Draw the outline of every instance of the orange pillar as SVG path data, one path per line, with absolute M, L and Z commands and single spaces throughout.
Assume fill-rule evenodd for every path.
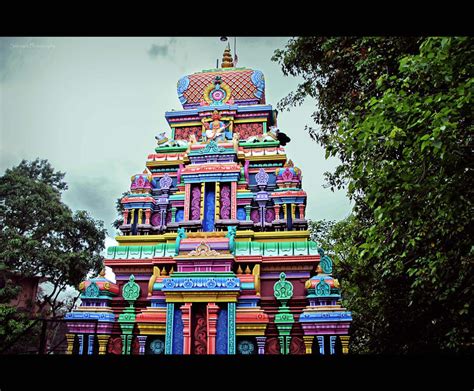
M 207 308 L 207 333 L 208 331 L 207 340 L 207 354 L 215 354 L 216 350 L 217 319 L 218 317 L 219 307 L 214 303 L 208 303 Z
M 180 307 L 182 312 L 183 328 L 183 354 L 191 354 L 191 311 L 192 303 L 186 303 Z

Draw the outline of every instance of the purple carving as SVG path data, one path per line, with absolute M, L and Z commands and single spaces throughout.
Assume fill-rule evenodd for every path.
M 172 179 L 167 172 L 165 175 L 159 180 L 160 188 L 166 190 L 170 188 L 172 184 Z
M 200 186 L 195 186 L 192 190 L 191 199 L 192 197 L 191 204 L 191 220 L 199 220 L 200 218 L 200 211 L 201 191 L 199 187 Z
M 160 226 L 160 213 L 154 213 L 151 218 L 151 225 L 156 226 Z
M 259 223 L 260 221 L 260 213 L 258 209 L 254 209 L 251 213 L 250 216 L 251 220 L 255 223 Z
M 268 223 L 270 223 L 274 221 L 275 219 L 275 214 L 274 209 L 267 209 L 265 215 L 265 221 Z
M 220 200 L 221 204 L 220 205 L 221 211 L 220 215 L 222 219 L 230 219 L 231 202 L 230 195 L 231 191 L 229 185 L 224 185 L 221 187 L 220 196 Z
M 169 224 L 170 223 L 172 219 L 172 215 L 171 211 L 168 211 L 167 214 L 166 220 L 166 224 Z
M 269 176 L 262 167 L 256 175 L 255 178 L 258 186 L 264 187 L 267 186 L 269 178 Z

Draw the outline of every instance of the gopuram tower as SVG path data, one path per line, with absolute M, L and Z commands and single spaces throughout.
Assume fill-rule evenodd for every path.
M 115 272 L 116 282 L 109 281 L 103 273 L 80 284 L 81 305 L 66 316 L 68 331 L 68 353 L 73 354 L 338 354 L 348 353 L 351 313 L 342 307 L 339 283 L 332 276 L 332 261 L 310 236 L 305 215 L 307 196 L 302 187 L 302 171 L 287 157 L 284 146 L 291 140 L 278 128 L 276 112 L 265 100 L 265 80 L 262 71 L 235 67 L 228 47 L 220 68 L 207 70 L 182 77 L 177 84 L 177 91 L 183 110 L 166 112 L 165 116 L 170 128 L 170 137 L 164 132 L 157 135 L 155 152 L 149 154 L 144 171 L 131 177 L 130 191 L 121 201 L 123 208 L 123 222 L 117 246 L 108 247 L 105 263 Z

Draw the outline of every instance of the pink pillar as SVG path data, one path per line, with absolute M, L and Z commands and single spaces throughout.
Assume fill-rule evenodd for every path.
M 274 206 L 275 212 L 275 220 L 279 220 L 280 218 L 280 206 L 279 204 L 275 204 Z
M 184 221 L 188 221 L 189 220 L 190 208 L 190 195 L 191 185 L 192 184 L 188 183 L 186 184 L 185 185 L 185 193 L 184 212 Z
M 304 218 L 305 206 L 304 204 L 299 204 L 298 207 L 299 207 L 300 219 L 303 219 Z
M 146 209 L 145 212 L 145 224 L 148 225 L 150 224 L 151 209 Z
M 183 354 L 191 354 L 191 311 L 192 303 L 186 303 L 180 307 L 182 312 L 183 328 L 183 337 L 184 341 L 183 348 Z
M 123 224 L 126 225 L 128 221 L 129 210 L 127 209 L 126 208 L 123 212 L 123 217 L 124 221 Z
M 207 341 L 207 354 L 215 354 L 216 350 L 216 346 L 217 322 L 219 307 L 214 303 L 208 303 L 207 308 L 207 328 L 208 332 Z
M 237 197 L 236 199 L 237 193 L 237 182 L 233 181 L 232 183 L 231 181 L 231 219 L 236 219 L 237 207 Z

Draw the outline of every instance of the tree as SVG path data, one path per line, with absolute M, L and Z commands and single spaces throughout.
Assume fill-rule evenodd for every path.
M 276 51 L 273 59 L 280 63 L 285 74 L 302 76 L 304 81 L 280 103 L 280 109 L 301 103 L 306 97 L 317 98 L 317 105 L 313 117 L 320 128 L 308 128 L 310 133 L 326 150 L 326 156 L 336 156 L 342 161 L 333 173 L 326 173 L 328 183 L 333 189 L 345 187 L 354 203 L 353 217 L 342 225 L 331 240 L 340 239 L 348 248 L 341 249 L 339 243 L 333 251 L 344 256 L 338 260 L 351 300 L 352 310 L 364 324 L 364 330 L 355 331 L 354 344 L 372 353 L 386 352 L 401 353 L 407 352 L 472 351 L 473 251 L 472 239 L 473 145 L 472 104 L 474 85 L 474 42 L 472 38 L 462 37 L 313 38 L 305 37 L 290 40 L 285 49 Z
M 52 287 L 44 291 L 37 304 L 40 312 L 48 311 L 53 318 L 61 315 L 64 304 L 60 299 L 60 294 L 69 286 L 77 286 L 87 275 L 90 271 L 99 271 L 102 264 L 101 252 L 104 248 L 105 230 L 102 222 L 94 220 L 84 211 L 73 212 L 61 200 L 62 192 L 67 189 L 67 185 L 63 180 L 65 174 L 54 170 L 48 161 L 37 159 L 31 162 L 24 160 L 17 166 L 7 170 L 0 180 L 0 198 L 5 201 L 0 207 L 0 218 L 2 222 L 0 233 L 0 266 L 3 276 L 10 274 L 22 277 L 44 277 Z M 4 277 L 5 283 L 0 292 L 0 297 L 2 324 L 12 326 L 3 330 L 0 345 L 4 348 L 13 337 L 30 325 L 25 320 L 25 316 L 12 309 L 8 303 L 19 291 L 13 292 L 8 278 Z

